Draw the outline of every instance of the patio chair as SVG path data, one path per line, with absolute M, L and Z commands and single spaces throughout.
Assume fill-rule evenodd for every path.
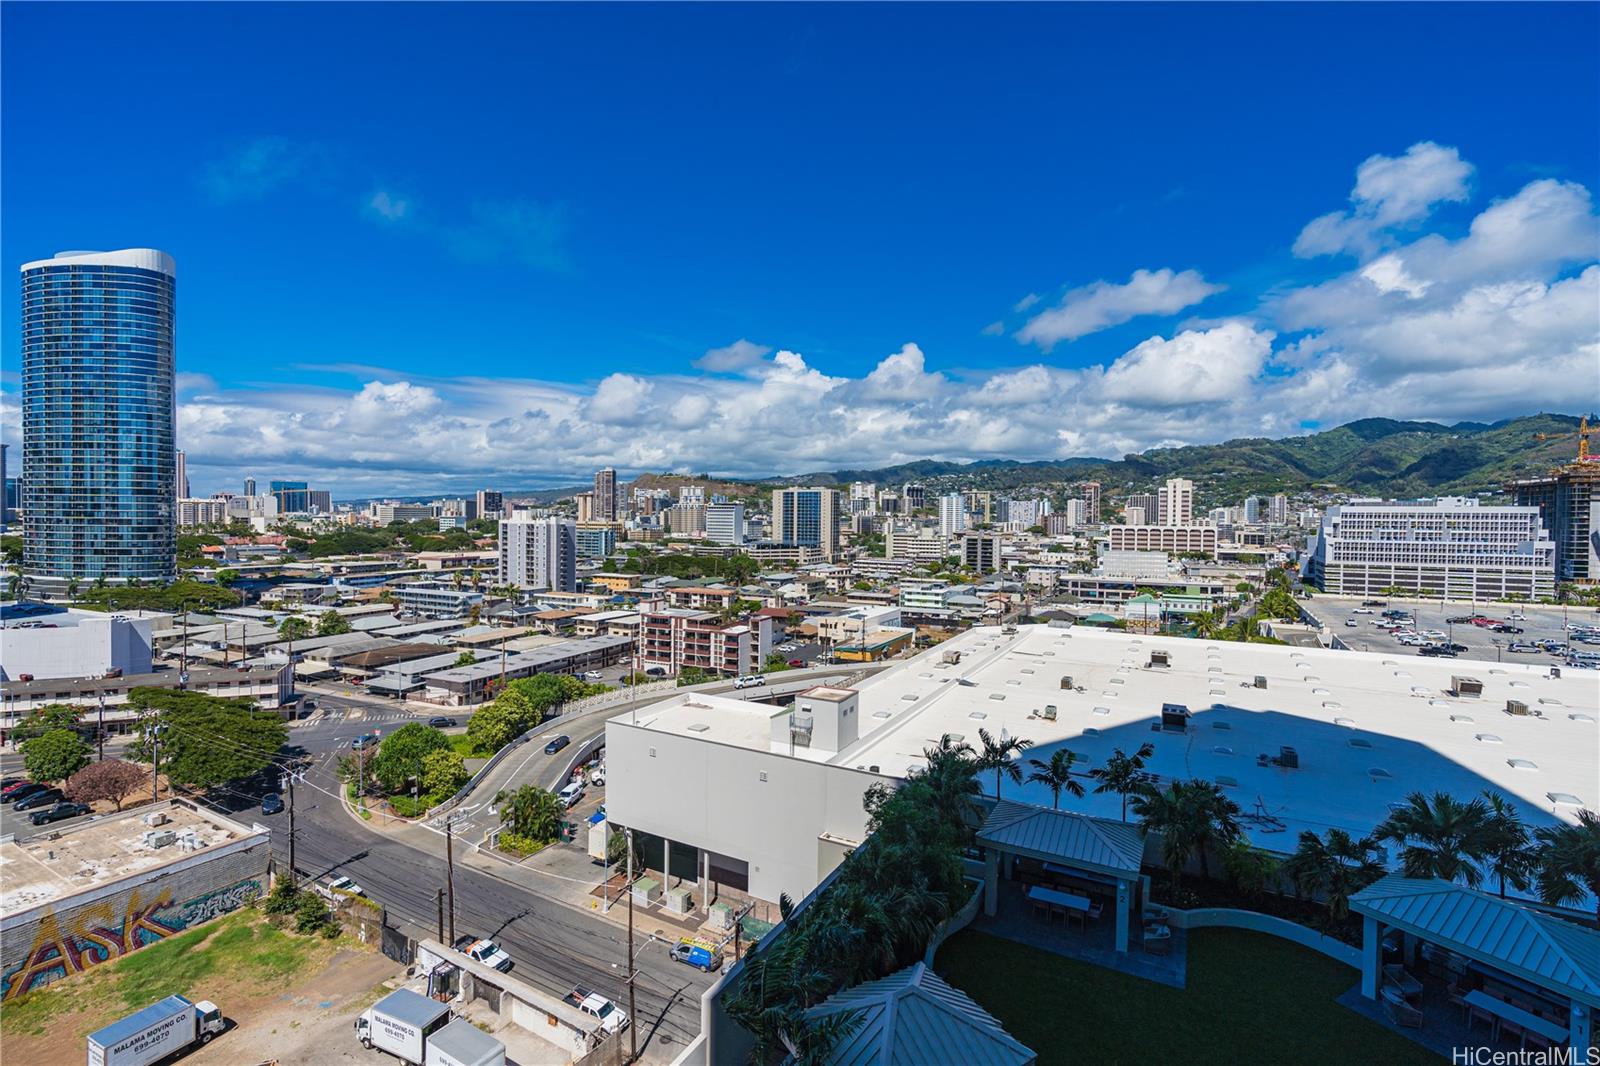
M 1465 1002 L 1464 993 L 1458 986 L 1450 985 L 1447 989 L 1447 998 L 1450 1005 L 1461 1009 L 1464 1024 L 1470 1025 L 1469 1012 L 1469 1005 Z
M 1398 1027 L 1421 1029 L 1423 1024 L 1423 1015 L 1419 1009 L 1406 1002 L 1403 994 L 1399 988 L 1391 985 L 1383 988 L 1382 1001 L 1385 1014 Z
M 1147 937 L 1143 939 L 1142 946 L 1145 953 L 1165 956 L 1170 954 L 1171 946 L 1171 937 Z
M 1048 922 L 1051 908 L 1047 903 L 1039 900 L 1032 900 L 1032 912 L 1034 917 Z

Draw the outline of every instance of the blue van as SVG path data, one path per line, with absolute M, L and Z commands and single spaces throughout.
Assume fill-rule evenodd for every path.
M 706 947 L 686 941 L 680 941 L 668 952 L 672 960 L 693 966 L 707 973 L 712 972 L 720 966 L 720 958 Z

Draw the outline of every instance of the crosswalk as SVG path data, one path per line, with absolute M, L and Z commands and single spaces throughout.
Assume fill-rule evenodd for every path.
M 290 723 L 291 728 L 304 728 L 322 726 L 338 722 L 360 722 L 374 724 L 417 721 L 419 717 L 405 711 L 363 707 L 335 708 L 321 707 L 306 717 Z

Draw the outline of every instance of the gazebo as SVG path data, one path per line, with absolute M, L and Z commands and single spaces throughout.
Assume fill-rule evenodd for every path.
M 1119 953 L 1128 951 L 1130 913 L 1136 882 L 1140 882 L 1144 840 L 1138 827 L 1124 822 L 1002 800 L 996 804 L 976 835 L 976 842 L 987 850 L 985 914 L 994 917 L 998 908 L 1001 856 L 1005 857 L 1005 875 L 1012 878 L 1017 858 L 1034 859 L 1044 872 L 1078 881 L 1115 898 L 1116 917 L 1115 948 Z
M 1570 1042 L 1574 1062 L 1583 1062 L 1595 1043 L 1593 1016 L 1600 1007 L 1600 930 L 1559 918 L 1536 908 L 1438 879 L 1411 879 L 1391 874 L 1350 898 L 1350 909 L 1363 917 L 1362 996 L 1378 1000 L 1386 982 L 1421 988 L 1408 969 L 1422 962 L 1445 979 L 1462 1006 L 1538 1034 L 1554 1044 Z M 1388 931 L 1400 932 L 1400 964 L 1385 966 L 1385 937 Z

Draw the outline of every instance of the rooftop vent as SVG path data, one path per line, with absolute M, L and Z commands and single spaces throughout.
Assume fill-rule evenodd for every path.
M 1109 707 L 1097 706 L 1093 708 L 1092 713 L 1097 716 L 1107 716 L 1111 713 Z
M 1470 698 L 1482 697 L 1483 689 L 1483 682 L 1477 678 L 1455 674 L 1452 678 L 1451 690 L 1459 697 Z
M 1472 724 L 1476 721 L 1472 716 L 1464 714 L 1451 714 L 1448 719 L 1452 722 L 1459 723 Z
M 693 723 L 686 727 L 688 731 L 698 733 L 703 733 L 708 731 L 710 727 L 707 723 Z
M 1373 746 L 1370 740 L 1362 737 L 1353 737 L 1348 740 L 1348 745 L 1353 748 L 1364 749 L 1371 749 Z
M 1573 713 L 1568 715 L 1570 721 L 1586 723 L 1594 723 L 1596 720 L 1594 716 L 1584 713 Z
M 985 720 L 987 717 L 987 713 L 982 711 L 973 711 L 968 714 L 969 719 L 978 720 Z
M 1519 758 L 1513 758 L 1507 760 L 1508 765 L 1514 769 L 1530 771 L 1537 770 L 1537 765 L 1530 760 Z
M 1148 666 L 1165 668 L 1170 667 L 1170 652 L 1163 650 L 1153 650 L 1150 655 Z
M 1073 679 L 1070 675 L 1063 675 L 1060 680 L 1060 688 L 1063 690 L 1071 690 L 1074 688 Z
M 1384 768 L 1378 767 L 1373 767 L 1368 769 L 1369 777 L 1375 781 L 1392 779 L 1392 774 Z
M 1218 745 L 1213 747 L 1213 753 L 1220 756 L 1231 756 L 1235 753 L 1232 747 Z
M 891 716 L 890 712 L 886 710 L 880 710 L 873 713 L 873 717 L 881 719 L 885 719 Z
M 1163 703 L 1161 711 L 1161 719 L 1160 726 L 1163 731 L 1180 732 L 1185 732 L 1188 728 L 1190 713 L 1187 707 L 1181 704 Z
M 1267 678 L 1265 675 L 1255 675 L 1254 680 L 1254 687 L 1258 689 L 1265 689 L 1268 687 Z
M 1489 733 L 1479 733 L 1475 735 L 1475 739 L 1483 743 L 1496 744 L 1502 743 L 1502 738 L 1497 735 Z
M 1563 792 L 1548 792 L 1547 799 L 1554 805 L 1561 806 L 1582 807 L 1583 803 L 1578 797 L 1572 794 Z
M 1354 727 L 1355 723 L 1353 719 L 1346 717 L 1336 717 L 1333 722 L 1337 726 L 1349 728 Z
M 1212 728 L 1216 730 L 1227 731 L 1231 731 L 1231 724 L 1225 721 L 1214 721 L 1212 724 Z
M 1530 716 L 1530 711 L 1529 706 L 1525 701 L 1508 699 L 1506 702 L 1505 713 L 1509 715 L 1518 716 Z
M 1087 736 L 1097 736 L 1101 735 L 1101 731 L 1097 728 L 1093 727 L 1087 727 L 1082 730 L 1082 735 Z
M 1218 775 L 1214 780 L 1217 785 L 1224 788 L 1238 788 L 1238 782 L 1236 778 L 1228 775 Z

